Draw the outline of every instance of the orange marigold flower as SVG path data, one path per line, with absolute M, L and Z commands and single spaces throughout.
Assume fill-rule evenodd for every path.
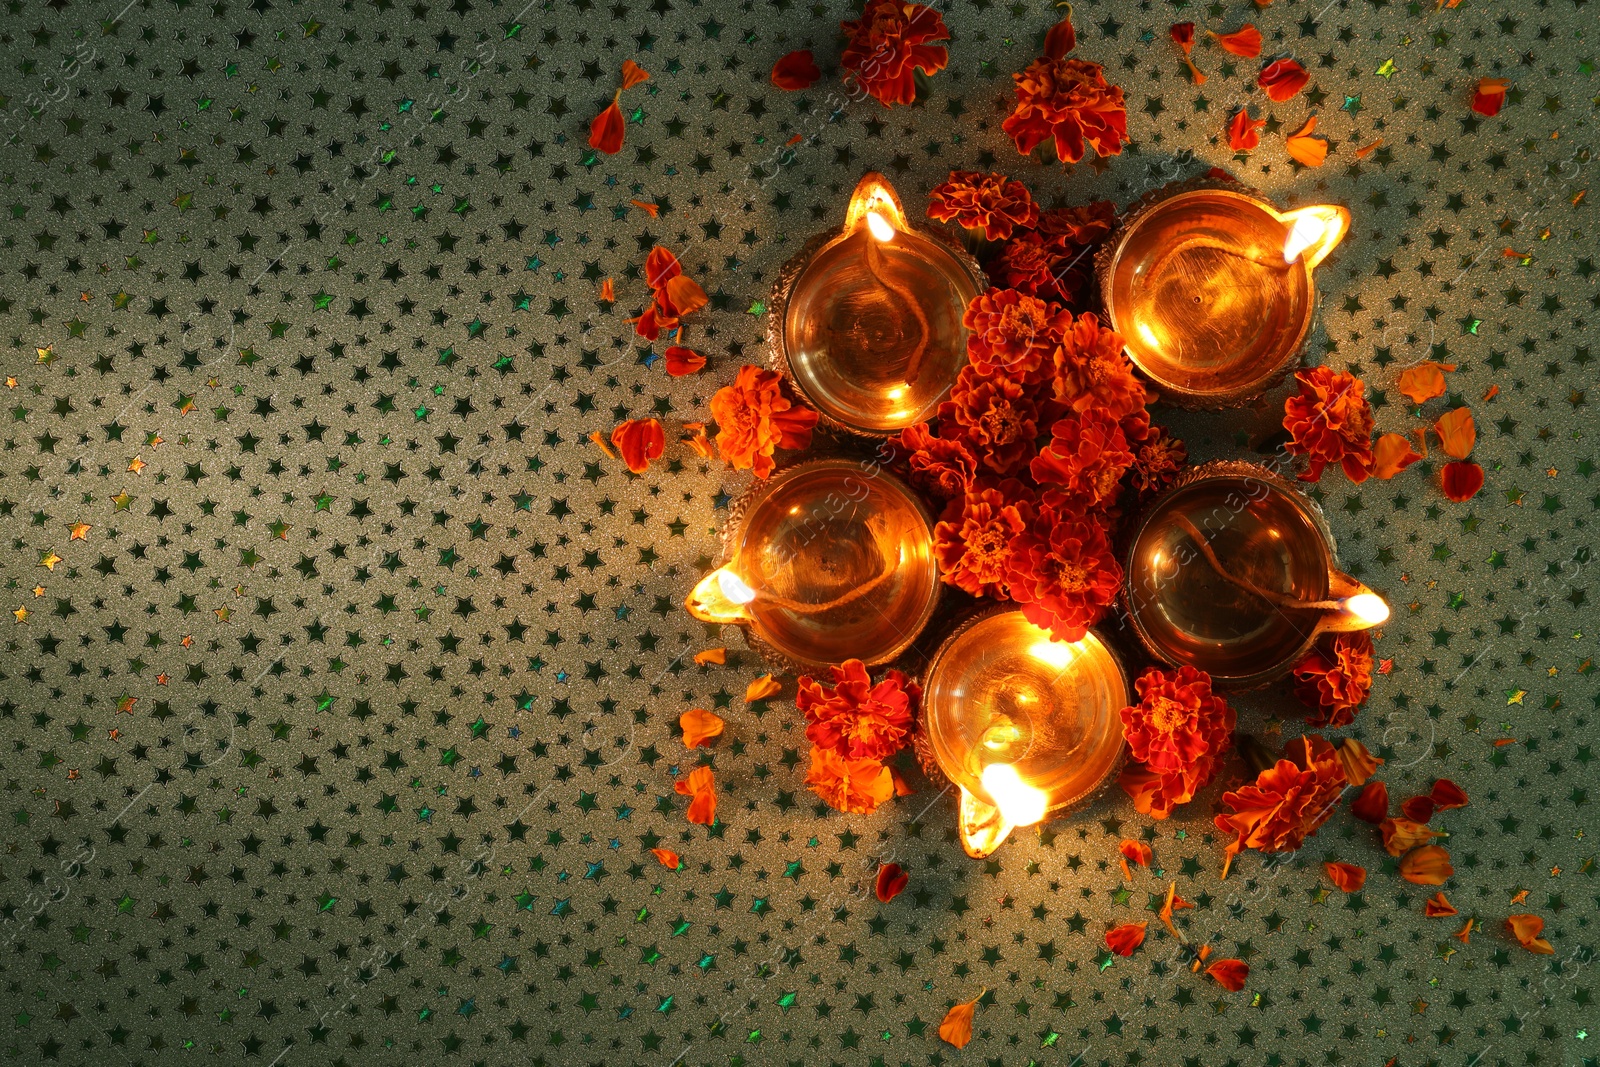
M 903 749 L 912 727 L 916 701 L 922 690 L 901 671 L 891 669 L 883 680 L 874 685 L 862 660 L 850 659 L 829 669 L 834 684 L 830 689 L 808 675 L 799 679 L 796 705 L 807 721 L 806 734 L 812 744 L 835 752 L 843 758 L 881 760 Z
M 1355 893 L 1363 887 L 1367 874 L 1366 870 L 1360 866 L 1342 862 L 1324 862 L 1325 872 L 1337 888 L 1346 893 Z
M 667 372 L 670 376 L 679 377 L 697 373 L 706 366 L 706 356 L 684 346 L 673 345 L 666 348 L 664 358 Z
M 1292 454 L 1309 456 L 1311 466 L 1299 476 L 1302 481 L 1318 481 L 1326 464 L 1339 463 L 1351 481 L 1359 484 L 1369 476 L 1374 462 L 1371 445 L 1373 419 L 1361 380 L 1348 373 L 1320 366 L 1296 372 L 1300 392 L 1286 399 L 1283 423 L 1291 438 L 1286 447 Z
M 1124 573 L 1112 550 L 1102 523 L 1042 507 L 1036 520 L 1013 541 L 1008 586 L 1012 598 L 1023 605 L 1024 615 L 1037 626 L 1051 631 L 1053 639 L 1070 642 L 1082 639 L 1088 627 L 1099 622 L 1114 601 Z
M 1226 52 L 1246 58 L 1254 58 L 1260 54 L 1262 46 L 1262 34 L 1253 24 L 1246 23 L 1240 29 L 1228 33 L 1211 35 Z
M 908 883 L 908 874 L 897 863 L 888 863 L 880 866 L 876 872 L 874 889 L 876 898 L 883 903 L 889 903 L 902 892 Z
M 711 410 L 718 424 L 716 442 L 719 453 L 735 470 L 752 469 L 758 478 L 768 478 L 776 466 L 773 455 L 777 448 L 802 449 L 809 446 L 818 414 L 787 396 L 780 373 L 751 365 L 744 365 L 740 369 L 734 383 L 719 390 L 711 399 Z
M 1536 954 L 1553 954 L 1554 950 L 1549 942 L 1539 936 L 1545 926 L 1542 918 L 1529 914 L 1512 914 L 1506 920 L 1506 927 L 1524 948 Z
M 1398 384 L 1398 390 L 1415 404 L 1419 405 L 1444 394 L 1446 390 L 1444 373 L 1456 370 L 1456 364 L 1445 364 L 1432 361 L 1426 361 L 1407 368 L 1401 373 Z
M 1058 159 L 1064 163 L 1080 162 L 1087 146 L 1103 157 L 1120 154 L 1123 142 L 1127 140 L 1127 119 L 1122 89 L 1107 82 L 1101 65 L 1077 59 L 1041 57 L 1014 76 L 1016 105 L 1001 127 L 1011 136 L 1021 154 L 1028 155 L 1044 140 L 1052 138 Z
M 665 437 L 663 427 L 659 420 L 652 418 L 643 420 L 628 420 L 615 427 L 611 435 L 612 443 L 631 472 L 641 474 L 647 470 L 650 462 L 664 455 Z
M 1142 410 L 1125 417 L 1120 424 L 1135 459 L 1129 473 L 1129 486 L 1143 496 L 1162 490 L 1171 484 L 1187 462 L 1187 450 L 1183 441 L 1172 436 L 1166 428 L 1151 423 L 1147 413 Z
M 1249 974 L 1249 965 L 1240 960 L 1228 958 L 1215 961 L 1207 967 L 1205 973 L 1229 991 L 1236 992 L 1242 990 Z
M 966 493 L 976 474 L 977 460 L 962 439 L 940 437 L 931 433 L 925 421 L 908 427 L 891 443 L 895 451 L 904 454 L 909 471 L 908 479 L 914 486 L 942 499 L 959 498 Z
M 847 760 L 831 749 L 813 745 L 810 751 L 811 764 L 806 779 L 807 786 L 830 806 L 840 811 L 863 814 L 870 814 L 893 794 L 893 781 L 889 769 L 876 759 Z
M 1003 482 L 973 488 L 948 505 L 944 516 L 934 528 L 934 551 L 943 581 L 975 596 L 1004 597 L 1012 553 L 1012 542 L 1027 526 L 1034 514 L 1033 504 L 1021 482 L 1008 478 Z
M 1439 834 L 1426 825 L 1405 817 L 1384 818 L 1379 824 L 1380 831 L 1385 849 L 1391 856 L 1399 856 L 1416 847 L 1426 844 Z
M 1373 662 L 1373 643 L 1367 631 L 1338 633 L 1321 639 L 1293 669 L 1297 683 L 1295 690 L 1297 697 L 1314 711 L 1307 724 L 1319 727 L 1340 727 L 1352 723 L 1357 710 L 1367 699 L 1371 689 Z
M 988 240 L 1004 240 L 1010 237 L 1015 229 L 1032 227 L 1038 221 L 1039 209 L 1022 183 L 1000 174 L 985 174 L 974 171 L 952 171 L 948 179 L 930 191 L 927 213 L 930 218 L 942 222 L 955 222 L 966 229 L 981 229 Z
M 1468 804 L 1468 797 L 1464 790 L 1450 779 L 1437 779 L 1430 790 L 1430 797 L 1439 811 L 1443 811 L 1464 807 Z
M 1442 890 L 1425 902 L 1424 912 L 1426 917 L 1446 917 L 1458 914 L 1458 910 L 1450 903 Z
M 1228 126 L 1230 147 L 1235 151 L 1248 151 L 1258 147 L 1260 141 L 1258 130 L 1266 125 L 1266 119 L 1252 119 L 1247 109 L 1241 106 L 1234 113 Z
M 968 329 L 967 352 L 972 366 L 979 375 L 987 376 L 1001 370 L 1013 378 L 1027 379 L 1049 362 L 1051 354 L 1073 322 L 1071 313 L 1057 304 L 1011 289 L 990 288 L 972 299 L 964 310 L 963 325 Z
M 819 79 L 821 73 L 815 62 L 813 55 L 809 50 L 798 50 L 787 53 L 774 64 L 770 76 L 771 84 L 784 91 L 797 91 L 807 89 Z
M 1374 447 L 1374 459 L 1372 475 L 1381 480 L 1389 480 L 1423 457 L 1411 447 L 1408 437 L 1397 433 L 1386 433 L 1379 437 Z
M 725 726 L 724 720 L 712 712 L 698 708 L 691 708 L 680 716 L 679 723 L 683 737 L 683 742 L 686 748 L 693 749 L 721 735 Z
M 950 35 L 939 12 L 928 6 L 894 0 L 866 0 L 860 20 L 841 22 L 841 29 L 850 37 L 841 55 L 841 66 L 872 96 L 886 106 L 913 103 L 916 91 L 913 71 L 918 68 L 931 77 L 948 64 L 948 49 L 927 42 L 948 40 Z
M 1071 507 L 1087 510 L 1102 510 L 1113 506 L 1122 488 L 1122 479 L 1135 460 L 1118 421 L 1099 408 L 1090 408 L 1077 415 L 1068 415 L 1056 421 L 1051 428 L 1051 440 L 1030 463 L 1030 473 L 1045 489 L 1043 502 L 1058 508 Z
M 1209 674 L 1190 665 L 1171 670 L 1148 668 L 1134 684 L 1140 701 L 1121 710 L 1122 727 L 1131 758 L 1141 762 L 1158 781 L 1143 799 L 1135 795 L 1136 808 L 1157 818 L 1166 818 L 1177 804 L 1187 803 L 1216 776 L 1230 747 L 1236 719 L 1234 710 L 1213 690 Z
M 1098 407 L 1118 420 L 1142 411 L 1150 399 L 1146 387 L 1134 376 L 1131 364 L 1125 355 L 1122 337 L 1112 329 L 1101 326 L 1096 314 L 1086 313 L 1077 317 L 1053 355 L 1056 371 L 1055 396 L 1079 412 Z
M 1336 747 L 1336 754 L 1350 784 L 1357 787 L 1363 786 L 1379 766 L 1386 762 L 1383 758 L 1374 756 L 1360 741 L 1353 738 L 1346 738 Z
M 1041 212 L 1037 228 L 1051 250 L 1063 255 L 1078 255 L 1082 250 L 1097 244 L 1107 236 L 1116 225 L 1117 212 L 1113 202 L 1102 200 L 1083 205 L 1047 209 Z
M 1416 847 L 1402 857 L 1399 867 L 1401 876 L 1414 884 L 1431 885 L 1443 885 L 1455 872 L 1448 852 L 1444 847 L 1429 844 Z
M 1484 473 L 1482 467 L 1471 461 L 1454 461 L 1443 465 L 1440 476 L 1442 490 L 1447 498 L 1454 502 L 1463 502 L 1470 499 L 1480 491 L 1484 483 Z
M 1299 848 L 1307 836 L 1314 834 L 1333 812 L 1347 779 L 1330 743 L 1312 734 L 1291 742 L 1284 756 L 1274 766 L 1262 771 L 1252 783 L 1223 794 L 1222 801 L 1233 813 L 1216 815 L 1215 823 L 1219 829 L 1236 834 L 1236 841 L 1228 846 L 1229 859 L 1247 847 L 1264 852 L 1292 851 Z
M 1352 805 L 1352 813 L 1360 820 L 1376 825 L 1386 822 L 1389 802 L 1387 787 L 1383 781 L 1375 780 L 1368 782 Z
M 1039 406 L 1030 389 L 1009 375 L 995 374 L 984 378 L 970 365 L 961 370 L 948 400 L 940 404 L 939 413 L 942 434 L 949 427 L 965 442 L 981 464 L 997 475 L 1009 475 L 1024 467 L 1033 456 L 1040 418 Z
M 1472 110 L 1486 117 L 1493 117 L 1498 114 L 1506 99 L 1506 94 L 1510 84 L 1507 79 L 1486 77 L 1480 80 L 1475 90 L 1471 103 Z
M 1135 923 L 1121 924 L 1107 931 L 1105 935 L 1105 943 L 1117 955 L 1125 957 L 1131 956 L 1145 940 L 1147 924 L 1146 920 Z
M 1271 62 L 1264 67 L 1258 76 L 1258 84 L 1273 102 L 1284 102 L 1291 98 L 1309 82 L 1310 76 L 1298 62 L 1291 58 L 1285 58 Z
M 711 826 L 715 821 L 716 797 L 712 768 L 701 766 L 693 769 L 687 777 L 674 783 L 675 793 L 691 797 L 686 819 L 691 823 Z

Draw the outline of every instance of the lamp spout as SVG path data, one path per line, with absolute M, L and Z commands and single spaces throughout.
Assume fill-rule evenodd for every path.
M 694 588 L 686 599 L 685 606 L 691 615 L 701 621 L 717 624 L 741 624 L 754 621 L 748 606 L 756 599 L 756 592 L 730 567 L 722 567 L 707 574 Z
M 1308 270 L 1314 270 L 1340 242 L 1348 231 L 1351 219 L 1349 210 L 1337 205 L 1318 205 L 1283 213 L 1280 218 L 1287 228 L 1283 254 L 1285 263 L 1293 263 L 1302 256 Z
M 1014 827 L 1014 823 L 1007 821 L 999 808 L 988 803 L 963 787 L 959 787 L 960 791 L 958 818 L 958 830 L 963 849 L 970 858 L 979 859 L 988 857 L 1003 843 Z
M 1330 598 L 1317 628 L 1325 632 L 1351 632 L 1370 629 L 1386 622 L 1391 614 L 1390 606 L 1381 596 L 1349 575 L 1334 570 L 1330 575 Z
M 895 234 L 906 230 L 910 227 L 897 193 L 881 173 L 871 172 L 863 176 L 851 196 L 844 224 L 844 233 L 851 233 L 865 226 L 877 241 L 886 242 L 892 240 Z

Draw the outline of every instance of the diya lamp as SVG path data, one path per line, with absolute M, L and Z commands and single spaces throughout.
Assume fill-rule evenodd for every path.
M 1230 181 L 1204 180 L 1167 187 L 1133 210 L 1101 250 L 1097 262 L 1103 304 L 1113 327 L 1123 336 L 1128 357 L 1147 376 L 1165 401 L 1193 409 L 1236 407 L 1259 396 L 1285 375 L 1297 360 L 1312 323 L 1316 302 L 1313 272 L 1349 230 L 1350 214 L 1343 206 L 1322 205 L 1282 211 L 1256 193 Z
M 1151 503 L 1135 523 L 1125 559 L 1124 606 L 1137 637 L 1151 656 L 1171 666 L 1189 665 L 1208 672 L 1219 686 L 1239 689 L 1263 685 L 1288 673 L 1323 633 L 1362 630 L 1382 624 L 1389 616 L 1389 605 L 1376 593 L 1337 567 L 1332 536 L 1317 506 L 1278 476 L 1255 464 L 1218 460 L 1189 470 L 1174 486 Z
M 940 583 L 932 543 L 932 518 L 915 494 L 896 477 L 875 468 L 870 475 L 859 460 L 826 458 L 798 463 L 753 486 L 734 505 L 724 532 L 726 562 L 699 581 L 685 602 L 689 613 L 705 622 L 745 626 L 756 649 L 789 669 L 808 670 L 857 658 L 872 666 L 894 659 L 916 639 L 931 618 L 939 597 Z
M 864 436 L 887 437 L 931 416 L 949 392 L 966 360 L 966 328 L 961 324 L 967 303 L 986 287 L 981 267 L 968 252 L 936 233 L 912 225 L 888 180 L 871 172 L 855 187 L 841 230 L 816 236 L 781 269 L 769 306 L 769 339 L 776 361 L 811 406 L 833 427 Z
M 925 674 L 921 723 L 915 739 L 919 758 L 930 777 L 947 779 L 959 792 L 959 835 L 966 854 L 980 859 L 994 852 L 1015 827 L 1033 824 L 1082 804 L 1109 782 L 1122 762 L 1125 748 L 1119 712 L 1128 702 L 1128 680 L 1116 655 L 1092 630 L 1077 642 L 1059 642 L 1028 620 L 1019 608 L 1000 608 L 977 617 L 956 630 L 936 651 Z

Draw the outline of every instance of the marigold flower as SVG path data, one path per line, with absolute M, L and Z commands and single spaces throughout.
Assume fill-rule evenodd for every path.
M 1441 486 L 1445 496 L 1453 502 L 1463 502 L 1470 499 L 1480 491 L 1484 483 L 1484 473 L 1482 467 L 1471 461 L 1455 461 L 1445 465 L 1441 470 Z
M 642 474 L 648 469 L 650 462 L 664 455 L 665 437 L 663 427 L 659 420 L 653 418 L 642 420 L 627 420 L 614 428 L 611 435 L 611 441 L 630 471 L 636 474 Z
M 983 378 L 971 365 L 960 372 L 949 399 L 941 404 L 939 411 L 942 432 L 947 421 L 965 441 L 980 463 L 994 473 L 1004 476 L 1019 470 L 1032 458 L 1040 419 L 1038 403 L 1023 383 L 1009 376 L 997 373 Z
M 1101 156 L 1120 155 L 1122 142 L 1128 139 L 1126 113 L 1122 89 L 1107 83 L 1101 65 L 1075 59 L 1041 57 L 1014 76 L 1017 105 L 1001 127 L 1011 136 L 1021 154 L 1028 155 L 1047 138 L 1052 139 L 1059 161 L 1074 164 L 1082 159 L 1087 146 Z
M 896 449 L 904 451 L 908 468 L 908 480 L 919 489 L 942 499 L 950 499 L 964 495 L 976 474 L 977 460 L 963 439 L 939 437 L 931 432 L 926 421 L 908 427 L 892 441 Z
M 1240 960 L 1229 958 L 1216 961 L 1207 966 L 1205 973 L 1229 991 L 1236 992 L 1242 990 L 1249 974 L 1249 965 Z
M 1096 624 L 1114 602 L 1123 574 L 1101 523 L 1042 507 L 1035 521 L 1014 539 L 1007 584 L 1012 598 L 1023 605 L 1024 615 L 1037 626 L 1050 630 L 1053 639 L 1070 642 L 1082 639 L 1089 626 Z
M 813 745 L 834 751 L 843 758 L 881 760 L 901 750 L 913 725 L 914 701 L 921 696 L 920 688 L 899 671 L 891 669 L 883 680 L 874 685 L 862 660 L 851 659 L 829 669 L 834 684 L 830 689 L 808 675 L 799 679 L 796 705 L 807 721 L 806 734 Z
M 772 456 L 777 448 L 802 449 L 809 446 L 819 415 L 786 395 L 780 373 L 751 365 L 743 365 L 733 383 L 717 391 L 709 405 L 718 425 L 716 442 L 719 453 L 735 470 L 752 469 L 758 478 L 768 478 L 777 465 Z
M 1044 501 L 1056 507 L 1069 507 L 1075 510 L 1102 510 L 1114 504 L 1122 488 L 1122 479 L 1134 461 L 1119 423 L 1100 408 L 1090 408 L 1079 415 L 1066 415 L 1051 426 L 1052 439 L 1030 463 L 1030 473 L 1045 488 Z
M 1539 936 L 1544 926 L 1542 918 L 1529 914 L 1512 914 L 1506 920 L 1506 927 L 1524 948 L 1536 954 L 1553 954 L 1554 950 L 1549 942 Z
M 908 875 L 897 863 L 886 863 L 878 868 L 875 878 L 875 896 L 882 903 L 889 903 L 902 892 L 908 883 Z
M 1324 870 L 1336 887 L 1347 894 L 1357 892 L 1363 887 L 1367 874 L 1366 870 L 1360 866 L 1342 862 L 1324 862 Z
M 1310 457 L 1310 467 L 1298 477 L 1303 481 L 1318 481 L 1326 464 L 1338 463 L 1352 482 L 1361 483 L 1370 474 L 1374 463 L 1371 445 L 1373 419 L 1361 380 L 1346 372 L 1337 372 L 1324 365 L 1297 372 L 1299 393 L 1286 399 L 1283 424 L 1291 439 L 1286 446 L 1291 453 Z
M 1429 844 L 1417 847 L 1406 853 L 1401 859 L 1398 870 L 1403 878 L 1415 884 L 1430 885 L 1442 885 L 1453 875 L 1454 869 L 1447 850 L 1441 846 Z
M 941 222 L 955 222 L 966 229 L 981 229 L 988 240 L 1004 240 L 1010 237 L 1015 229 L 1032 227 L 1038 220 L 1039 210 L 1024 184 L 1000 174 L 985 174 L 974 171 L 952 171 L 947 181 L 935 187 L 929 194 L 928 217 Z
M 1121 924 L 1107 931 L 1105 935 L 1105 942 L 1112 952 L 1119 956 L 1130 957 L 1145 941 L 1147 922 L 1141 921 L 1136 923 Z
M 1258 775 L 1254 782 L 1224 794 L 1221 802 L 1233 812 L 1215 816 L 1217 828 L 1237 835 L 1236 841 L 1228 846 L 1229 859 L 1247 846 L 1263 852 L 1294 851 L 1328 819 L 1334 809 L 1347 780 L 1331 745 L 1319 736 L 1309 735 L 1290 743 L 1284 757 Z
M 770 79 L 774 86 L 785 91 L 798 91 L 808 88 L 817 81 L 821 73 L 815 62 L 813 55 L 809 50 L 796 50 L 788 53 L 779 59 L 772 68 Z
M 843 758 L 831 749 L 813 745 L 810 751 L 811 762 L 806 781 L 807 786 L 830 806 L 840 811 L 863 814 L 870 814 L 893 794 L 893 780 L 888 768 L 878 761 L 870 759 L 851 760 Z
M 1078 412 L 1098 407 L 1118 420 L 1141 411 L 1150 400 L 1146 388 L 1134 375 L 1131 364 L 1125 355 L 1122 337 L 1112 329 L 1102 326 L 1094 313 L 1079 315 L 1053 354 L 1056 370 L 1055 395 Z
M 1121 710 L 1120 715 L 1131 758 L 1141 762 L 1156 779 L 1142 797 L 1135 795 L 1136 808 L 1157 818 L 1166 818 L 1177 804 L 1187 803 L 1216 776 L 1231 745 L 1236 719 L 1233 709 L 1212 690 L 1210 675 L 1190 665 L 1173 670 L 1147 669 L 1134 684 L 1140 701 Z
M 1297 682 L 1295 690 L 1297 697 L 1314 711 L 1307 723 L 1320 727 L 1341 727 L 1353 721 L 1356 711 L 1366 700 L 1371 690 L 1373 661 L 1373 645 L 1370 635 L 1364 631 L 1338 633 L 1323 639 L 1292 669 Z
M 1266 119 L 1253 119 L 1246 108 L 1241 106 L 1234 113 L 1228 126 L 1230 147 L 1235 151 L 1248 151 L 1258 147 L 1260 138 L 1257 131 L 1266 124 Z
M 1187 463 L 1187 450 L 1183 441 L 1172 436 L 1166 428 L 1151 423 L 1146 412 L 1142 410 L 1125 417 L 1120 425 L 1135 459 L 1128 476 L 1128 484 L 1139 495 L 1151 494 L 1167 488 Z
M 1264 67 L 1258 76 L 1258 84 L 1273 102 L 1285 102 L 1301 90 L 1310 80 L 1310 76 L 1298 62 L 1291 58 L 1285 58 L 1271 62 Z
M 1037 228 L 1049 249 L 1061 255 L 1077 256 L 1085 249 L 1097 244 L 1107 236 L 1116 225 L 1117 212 L 1114 202 L 1102 200 L 1083 205 L 1047 209 L 1041 212 Z
M 963 325 L 968 329 L 967 350 L 970 363 L 979 375 L 987 376 L 1001 370 L 1016 379 L 1027 379 L 1049 360 L 1052 352 L 1072 323 L 1072 314 L 1058 305 L 1013 289 L 991 288 L 971 299 L 964 312 Z
M 1033 515 L 1033 505 L 1023 484 L 1013 478 L 1003 482 L 974 488 L 950 504 L 934 530 L 934 552 L 943 581 L 975 596 L 1005 597 L 1013 541 L 1026 527 Z
M 947 48 L 926 42 L 948 40 L 950 35 L 939 12 L 928 6 L 894 0 L 866 0 L 861 19 L 841 22 L 841 29 L 850 37 L 841 55 L 841 66 L 855 78 L 869 94 L 886 106 L 913 103 L 916 91 L 913 71 L 918 68 L 931 77 L 948 64 Z
M 712 767 L 702 766 L 693 769 L 687 777 L 674 783 L 674 789 L 678 794 L 691 797 L 686 819 L 691 823 L 710 826 L 714 824 L 717 798 L 714 786 Z

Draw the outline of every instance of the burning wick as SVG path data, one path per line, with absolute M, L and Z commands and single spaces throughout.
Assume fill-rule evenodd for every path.
M 730 569 L 724 568 L 715 572 L 715 584 L 720 595 L 736 607 L 742 607 L 758 600 L 769 606 L 804 615 L 818 614 L 844 606 L 868 594 L 893 575 L 894 571 L 890 568 L 835 598 L 819 603 L 808 603 L 766 591 L 757 591 Z
M 897 235 L 894 227 L 879 211 L 868 211 L 865 216 L 869 237 L 865 247 L 865 259 L 868 271 L 882 287 L 899 297 L 912 313 L 918 328 L 918 340 L 907 363 L 904 378 L 907 384 L 915 382 L 920 370 L 920 365 L 931 331 L 926 315 L 915 293 L 890 278 L 886 271 L 880 245 L 892 242 Z
M 1326 208 L 1309 208 L 1293 214 L 1293 221 L 1286 238 L 1283 250 L 1283 257 L 1286 264 L 1292 264 L 1307 250 L 1317 250 L 1307 265 L 1314 267 L 1332 246 L 1336 244 L 1343 232 L 1344 221 L 1334 210 Z
M 1048 806 L 1048 797 L 1045 792 L 1025 783 L 1014 766 L 1008 763 L 998 763 L 986 766 L 981 775 L 981 782 L 1006 822 L 1016 826 L 1031 825 L 1044 819 Z
M 724 569 L 717 572 L 717 579 L 718 585 L 722 593 L 727 599 L 735 604 L 742 605 L 747 604 L 756 599 L 757 593 L 741 579 L 738 575 L 729 570 Z
M 1374 593 L 1360 593 L 1343 600 L 1342 609 L 1358 618 L 1369 626 L 1378 626 L 1390 617 L 1390 609 L 1386 601 Z

